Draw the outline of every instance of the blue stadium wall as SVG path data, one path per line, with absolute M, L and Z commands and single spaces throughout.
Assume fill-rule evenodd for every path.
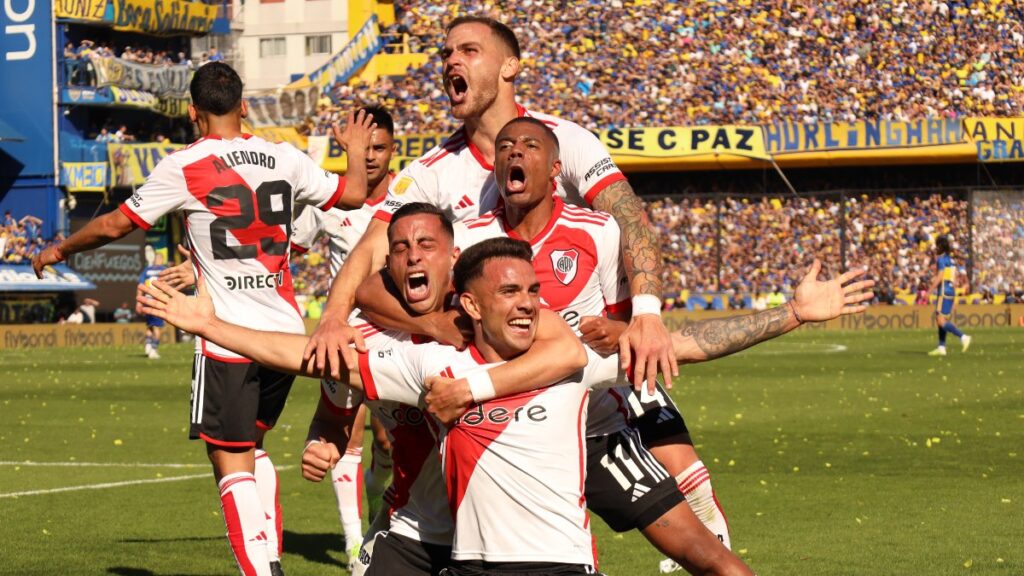
M 54 233 L 61 217 L 59 202 L 63 195 L 57 184 L 55 150 L 55 119 L 56 113 L 54 65 L 55 52 L 52 4 L 51 0 L 4 0 L 0 5 L 0 123 L 0 213 L 9 209 L 15 216 L 33 214 L 44 221 L 43 234 L 48 236 Z

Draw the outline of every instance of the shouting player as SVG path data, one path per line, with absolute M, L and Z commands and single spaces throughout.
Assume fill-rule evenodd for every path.
M 457 18 L 449 25 L 442 53 L 444 86 L 454 116 L 464 121 L 463 127 L 437 147 L 405 168 L 391 185 L 388 197 L 335 281 L 307 354 L 322 368 L 327 362 L 336 365 L 339 354 L 348 362 L 356 360 L 348 344 L 362 345 L 360 336 L 347 322 L 360 283 L 381 265 L 386 250 L 385 223 L 395 209 L 407 202 L 426 202 L 441 208 L 455 223 L 487 212 L 497 205 L 499 195 L 493 176 L 494 140 L 501 128 L 510 120 L 522 115 L 538 118 L 550 125 L 561 141 L 562 170 L 555 182 L 558 194 L 572 204 L 588 203 L 614 216 L 622 231 L 621 243 L 633 298 L 633 317 L 623 340 L 623 364 L 633 364 L 636 380 L 646 379 L 652 387 L 658 370 L 668 378 L 676 373 L 667 332 L 660 320 L 661 266 L 658 242 L 641 203 L 596 136 L 577 124 L 524 109 L 515 102 L 515 83 L 520 70 L 520 47 L 514 33 L 505 25 L 488 18 L 471 16 Z
M 294 298 L 288 261 L 294 203 L 355 208 L 364 203 L 365 186 L 353 188 L 361 193 L 343 194 L 337 175 L 322 170 L 307 156 L 288 144 L 274 144 L 241 132 L 241 122 L 248 112 L 240 77 L 224 63 L 210 63 L 197 70 L 190 84 L 192 102 L 188 112 L 203 138 L 160 161 L 146 181 L 120 208 L 97 218 L 59 244 L 44 251 L 32 262 L 38 276 L 43 267 L 122 237 L 139 227 L 146 229 L 168 212 L 184 212 L 191 256 L 224 317 L 262 329 L 304 333 L 304 327 Z M 193 367 L 190 438 L 204 440 L 220 493 L 229 542 L 243 576 L 280 574 L 281 519 L 275 469 L 261 446 L 264 433 L 274 426 L 295 377 L 264 368 L 229 350 L 197 337 Z M 372 126 L 365 118 L 346 127 L 348 141 L 359 140 L 358 150 L 363 150 Z M 343 138 L 335 126 L 335 138 Z
M 940 235 L 935 240 L 936 263 L 931 282 L 930 291 L 935 294 L 936 300 L 935 316 L 938 329 L 938 346 L 933 350 L 929 352 L 929 356 L 943 356 L 947 355 L 946 344 L 947 332 L 960 338 L 962 351 L 966 353 L 971 343 L 971 336 L 964 333 L 952 323 L 952 315 L 955 308 L 958 283 L 957 267 L 952 258 L 952 249 L 949 235 Z

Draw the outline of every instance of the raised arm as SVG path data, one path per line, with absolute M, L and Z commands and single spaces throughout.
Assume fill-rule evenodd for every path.
M 63 261 L 73 254 L 93 249 L 125 236 L 134 230 L 137 226 L 122 210 L 116 209 L 92 220 L 84 227 L 67 238 L 60 244 L 48 247 L 38 254 L 32 260 L 33 269 L 38 278 L 42 278 L 43 268 Z
M 369 146 L 373 130 L 376 126 L 371 115 L 362 110 L 357 113 L 350 113 L 344 131 L 336 123 L 332 125 L 332 132 L 335 140 L 348 156 L 346 173 L 345 192 L 334 206 L 344 209 L 356 209 L 362 206 L 366 199 L 368 192 L 368 183 L 366 171 L 366 151 Z
M 329 366 L 336 370 L 343 366 L 352 367 L 357 365 L 356 350 L 365 352 L 365 344 L 361 335 L 349 326 L 347 320 L 353 309 L 356 292 L 359 286 L 372 272 L 381 268 L 387 253 L 387 223 L 373 218 L 362 238 L 348 256 L 333 282 L 319 323 L 305 348 L 303 358 L 315 365 L 319 371 Z M 339 375 L 331 374 L 337 379 Z
M 621 229 L 621 247 L 633 298 L 633 317 L 620 342 L 620 354 L 623 367 L 633 364 L 635 387 L 644 379 L 653 390 L 658 372 L 662 373 L 666 386 L 671 387 L 671 378 L 678 375 L 678 368 L 672 356 L 672 350 L 668 332 L 660 319 L 662 262 L 658 237 L 649 220 L 645 207 L 624 178 L 611 184 L 592 201 L 596 209 L 612 214 Z
M 570 327 L 556 312 L 541 309 L 536 338 L 530 349 L 519 357 L 488 370 L 486 376 L 482 374 L 471 382 L 466 379 L 451 379 L 438 376 L 427 379 L 426 386 L 428 392 L 425 399 L 429 412 L 447 425 L 460 416 L 475 403 L 543 388 L 568 376 L 584 367 L 587 362 L 587 355 L 582 344 Z

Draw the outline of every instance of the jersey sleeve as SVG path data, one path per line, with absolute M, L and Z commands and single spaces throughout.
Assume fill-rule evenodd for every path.
M 141 187 L 118 208 L 139 227 L 148 230 L 158 219 L 166 214 L 182 209 L 190 196 L 183 171 L 171 155 L 158 163 Z
M 323 218 L 320 211 L 311 209 L 302 209 L 293 224 L 291 243 L 294 248 L 301 252 L 306 252 L 311 248 L 316 238 L 322 230 L 322 222 Z
M 453 224 L 455 246 L 463 251 L 476 244 L 488 239 L 503 236 L 500 227 L 493 222 L 485 224 L 481 221 L 491 215 L 486 214 L 478 219 L 472 219 L 467 222 L 457 222 Z
M 402 343 L 385 349 L 370 349 L 367 353 L 359 354 L 359 370 L 364 389 L 365 397 L 369 400 L 390 400 L 414 406 L 420 405 L 424 391 L 423 384 L 427 376 L 425 372 L 425 355 L 437 346 L 430 345 L 413 345 Z
M 606 188 L 615 182 L 625 180 L 625 176 L 614 162 L 607 149 L 594 134 L 580 126 L 572 123 L 566 123 L 558 136 L 561 142 L 560 158 L 562 163 L 562 180 L 575 188 L 588 205 L 593 205 L 594 199 Z
M 588 358 L 587 366 L 583 369 L 583 384 L 589 388 L 594 389 L 610 388 L 629 384 L 627 376 L 621 369 L 619 355 L 613 354 L 607 357 L 603 357 L 586 345 L 585 347 Z
M 296 169 L 293 181 L 294 185 L 294 199 L 296 203 L 313 205 L 318 207 L 322 210 L 326 210 L 334 206 L 341 197 L 345 190 L 345 179 L 339 175 L 323 169 L 307 155 L 288 144 L 281 144 L 288 147 L 290 156 L 295 163 Z
M 392 215 L 405 204 L 415 202 L 424 202 L 445 211 L 448 207 L 443 205 L 443 200 L 436 190 L 431 190 L 429 183 L 429 175 L 423 172 L 419 167 L 420 160 L 417 160 L 404 168 L 391 182 L 386 198 L 374 214 L 373 218 L 386 222 L 390 222 Z
M 631 310 L 630 293 L 630 288 L 627 276 L 620 243 L 621 230 L 613 218 L 608 218 L 599 237 L 598 274 L 606 311 L 610 314 L 620 313 L 628 315 Z

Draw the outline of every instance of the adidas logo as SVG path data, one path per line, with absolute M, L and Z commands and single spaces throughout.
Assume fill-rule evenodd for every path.
M 474 206 L 475 204 L 472 199 L 471 199 L 465 194 L 456 206 L 456 209 L 465 209 Z
M 659 411 L 659 415 L 657 419 L 657 423 L 660 424 L 667 421 L 672 420 L 674 417 L 671 411 L 665 408 L 663 408 Z
M 339 483 L 346 482 L 351 482 L 354 480 L 349 476 L 350 475 L 344 474 L 335 481 Z
M 251 539 L 249 540 L 258 542 L 267 540 L 267 537 L 265 532 L 261 531 L 261 532 Z
M 351 226 L 352 225 L 350 219 L 346 217 L 341 223 L 340 226 L 343 227 Z
M 634 485 L 631 500 L 631 502 L 635 502 L 650 492 L 651 489 L 641 484 L 638 483 Z

